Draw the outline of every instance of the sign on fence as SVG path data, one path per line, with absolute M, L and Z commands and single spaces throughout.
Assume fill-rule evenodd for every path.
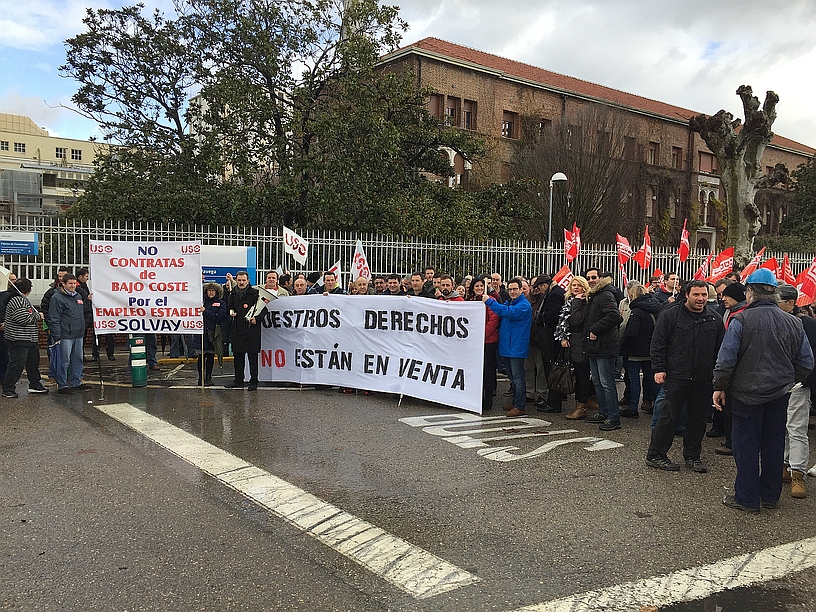
M 93 293 L 94 325 L 96 334 L 125 333 L 201 333 L 203 325 L 199 308 L 202 303 L 201 246 L 197 241 L 175 242 L 132 242 L 90 241 L 90 270 Z
M 482 378 L 484 344 L 485 306 L 480 302 L 442 302 L 428 299 L 396 296 L 356 296 L 317 295 L 281 297 L 267 306 L 270 315 L 264 324 L 259 373 L 259 380 L 342 386 L 350 388 L 403 394 L 481 413 Z
M 5 231 L 0 233 L 0 254 L 21 255 L 33 255 L 35 256 L 39 254 L 39 247 L 38 232 L 9 232 Z
M 203 278 L 204 282 L 216 282 L 223 285 L 226 281 L 226 276 L 229 272 L 234 278 L 239 271 L 246 271 L 252 285 L 257 281 L 257 249 L 253 246 L 239 246 L 201 245 L 201 261 Z

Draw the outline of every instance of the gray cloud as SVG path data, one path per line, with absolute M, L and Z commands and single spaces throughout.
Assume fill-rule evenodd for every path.
M 812 66 L 816 64 L 816 13 L 810 0 L 786 2 L 783 10 L 757 0 L 690 0 L 684 3 L 642 0 L 616 1 L 577 0 L 572 3 L 515 1 L 474 0 L 466 4 L 457 0 L 408 0 L 401 5 L 401 14 L 411 26 L 404 39 L 407 44 L 429 35 L 600 84 L 703 112 L 713 113 L 723 107 L 740 116 L 742 107 L 734 92 L 743 83 L 751 84 L 761 99 L 766 89 L 774 89 L 781 97 L 775 132 L 816 147 L 816 134 L 810 102 L 816 95 Z

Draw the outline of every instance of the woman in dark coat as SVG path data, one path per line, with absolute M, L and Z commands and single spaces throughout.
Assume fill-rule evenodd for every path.
M 638 403 L 641 391 L 640 375 L 642 370 L 643 378 L 643 404 L 650 408 L 658 391 L 651 364 L 650 347 L 656 320 L 662 306 L 658 299 L 646 291 L 642 285 L 638 284 L 628 289 L 630 315 L 621 339 L 621 353 L 626 359 L 626 371 L 629 382 L 629 403 L 628 410 L 621 410 L 621 417 L 638 418 Z
M 575 379 L 575 389 L 576 409 L 571 413 L 566 415 L 566 419 L 577 420 L 586 418 L 587 403 L 594 392 L 594 387 L 590 377 L 590 368 L 585 349 L 584 325 L 588 306 L 587 297 L 590 288 L 587 280 L 580 276 L 575 276 L 570 283 L 569 290 L 555 333 L 555 340 L 560 341 L 562 348 L 569 348 L 569 357 L 574 369 Z
M 191 344 L 198 356 L 197 367 L 199 377 L 197 385 L 202 385 L 202 352 L 204 357 L 204 385 L 209 386 L 213 385 L 212 374 L 216 349 L 215 343 L 217 327 L 225 322 L 228 317 L 227 305 L 223 298 L 223 289 L 218 283 L 210 282 L 203 287 L 204 293 L 202 316 L 204 327 L 203 336 L 204 340 L 203 351 L 201 345 L 201 335 L 193 335 Z

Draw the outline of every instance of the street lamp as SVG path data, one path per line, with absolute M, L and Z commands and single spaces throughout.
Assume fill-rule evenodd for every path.
M 550 264 L 549 260 L 550 256 L 552 237 L 552 220 L 553 198 L 553 182 L 564 182 L 568 180 L 567 176 L 561 172 L 556 172 L 551 178 L 549 185 L 550 191 L 548 225 L 548 268 L 550 268 Z M 551 273 L 551 269 L 547 271 Z

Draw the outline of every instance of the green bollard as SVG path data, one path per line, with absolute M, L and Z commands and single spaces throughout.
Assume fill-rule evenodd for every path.
M 147 370 L 146 349 L 144 336 L 138 335 L 129 335 L 128 344 L 130 348 L 130 362 L 133 387 L 145 387 L 147 384 Z

